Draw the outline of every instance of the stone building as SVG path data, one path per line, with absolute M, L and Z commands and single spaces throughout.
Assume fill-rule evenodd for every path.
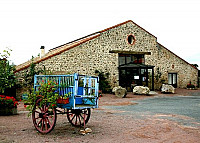
M 93 75 L 96 69 L 97 70 L 110 73 L 110 82 L 113 87 L 119 85 L 130 90 L 133 86 L 138 85 L 148 86 L 152 90 L 159 89 L 162 83 L 167 83 L 179 88 L 185 88 L 188 83 L 197 84 L 198 76 L 198 70 L 193 66 L 166 48 L 157 42 L 157 38 L 153 35 L 132 21 L 130 20 L 111 27 L 76 40 L 51 49 L 48 53 L 44 54 L 44 46 L 42 49 L 43 54 L 39 57 L 35 58 L 34 61 L 39 69 L 45 67 L 44 69 L 61 74 L 76 73 Z M 27 61 L 27 62 L 17 66 L 16 69 L 17 74 L 22 75 L 30 65 L 31 61 Z

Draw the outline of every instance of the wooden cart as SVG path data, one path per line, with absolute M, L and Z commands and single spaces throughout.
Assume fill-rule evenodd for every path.
M 99 82 L 99 78 L 94 76 L 81 75 L 74 73 L 76 74 L 68 75 L 35 75 L 34 82 L 34 89 L 36 92 L 39 88 L 41 82 L 53 81 L 57 83 L 58 85 L 57 91 L 61 97 L 65 95 L 65 94 L 69 94 L 70 96 L 66 99 L 61 99 L 57 100 L 57 104 L 55 108 L 49 108 L 50 104 L 39 105 L 42 99 L 40 98 L 36 100 L 36 103 L 33 109 L 32 116 L 33 123 L 37 131 L 44 134 L 51 132 L 54 128 L 56 123 L 57 118 L 57 114 L 66 114 L 67 116 L 68 121 L 74 126 L 84 126 L 85 129 L 85 125 L 89 121 L 91 113 L 91 108 L 98 108 L 98 100 Z

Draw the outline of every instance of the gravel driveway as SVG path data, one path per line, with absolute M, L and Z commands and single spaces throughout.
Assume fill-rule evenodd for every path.
M 145 114 L 141 111 L 140 117 L 132 115 L 128 112 L 129 107 L 136 106 L 141 102 L 149 98 L 149 99 L 166 96 L 169 97 L 182 95 L 187 96 L 196 96 L 200 95 L 200 90 L 193 90 L 177 89 L 175 94 L 160 94 L 148 96 L 140 96 L 131 94 L 131 93 L 127 95 L 127 98 L 118 98 L 113 95 L 106 94 L 100 99 L 99 104 L 99 108 L 92 111 L 91 117 L 86 127 L 92 128 L 92 133 L 88 134 L 84 136 L 79 134 L 80 128 L 76 128 L 71 126 L 66 117 L 66 115 L 58 115 L 56 126 L 52 132 L 46 135 L 42 135 L 38 133 L 34 128 L 32 122 L 31 117 L 27 117 L 27 112 L 24 108 L 22 102 L 18 107 L 18 115 L 10 116 L 0 116 L 0 142 L 6 143 L 15 142 L 23 143 L 24 142 L 43 142 L 41 143 L 50 142 L 59 142 L 63 143 L 80 142 L 88 142 L 92 143 L 94 142 L 105 143 L 117 142 L 115 143 L 133 142 L 142 143 L 146 142 L 159 143 L 195 143 L 199 142 L 200 138 L 200 121 L 195 121 L 196 126 L 193 126 L 182 124 L 178 121 L 169 119 L 167 116 L 176 116 L 176 114 L 171 115 L 169 114 L 155 114 Z M 116 109 L 119 107 L 124 107 L 123 110 Z

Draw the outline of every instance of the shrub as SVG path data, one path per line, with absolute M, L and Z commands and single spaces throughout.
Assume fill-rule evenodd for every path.
M 18 103 L 14 97 L 4 96 L 6 95 L 0 95 L 0 108 L 7 108 L 5 107 L 10 108 L 17 108 Z
M 12 51 L 9 49 L 7 50 L 3 50 L 2 55 L 0 52 L 0 93 L 3 93 L 4 95 L 5 90 L 8 89 L 9 89 L 15 86 L 16 81 L 15 78 L 16 78 L 14 74 L 14 69 L 15 71 L 14 65 L 10 65 L 9 61 L 7 59 L 9 58 L 10 54 L 8 50 Z
M 111 88 L 110 84 L 108 80 L 109 76 L 109 73 L 105 73 L 101 71 L 95 70 L 95 72 L 99 77 L 99 90 L 100 90 L 104 93 L 110 93 L 111 92 Z

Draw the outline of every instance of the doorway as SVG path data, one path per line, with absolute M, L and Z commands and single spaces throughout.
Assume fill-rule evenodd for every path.
M 143 67 L 138 66 L 137 68 L 136 65 L 134 65 L 135 67 L 128 67 L 124 65 L 124 66 L 119 67 L 119 85 L 127 89 L 127 91 L 132 91 L 132 89 L 136 86 L 146 86 L 148 87 L 152 90 L 154 90 L 154 86 L 153 73 L 153 67 L 155 66 L 148 67 L 143 65 Z

